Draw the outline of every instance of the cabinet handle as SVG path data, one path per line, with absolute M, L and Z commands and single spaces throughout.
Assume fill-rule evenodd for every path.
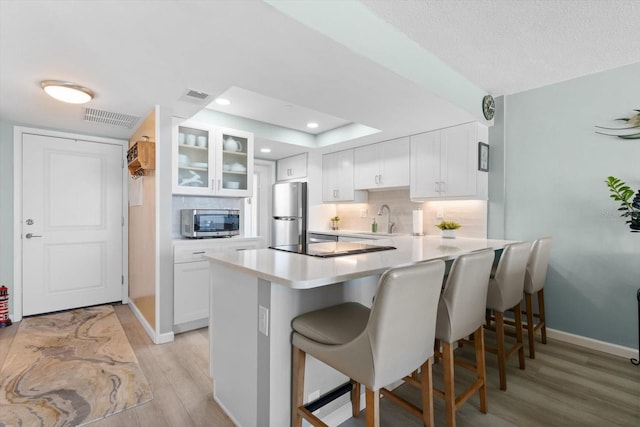
M 220 190 L 221 188 L 221 181 L 220 179 L 216 180 L 218 181 L 218 184 L 217 189 Z
M 339 194 L 339 190 L 335 189 L 337 190 L 333 190 L 333 194 L 334 198 L 336 198 L 337 199 Z
M 374 182 L 375 184 L 379 184 L 378 178 L 379 180 L 379 175 L 375 175 L 374 178 Z
M 382 177 L 383 177 L 382 175 L 378 175 L 378 184 L 381 185 L 382 185 Z
M 204 251 L 195 251 L 197 252 L 193 252 L 191 253 L 195 255 L 199 254 L 203 254 L 206 252 Z
M 435 184 L 435 191 L 436 193 L 440 193 L 440 187 L 439 182 L 436 181 Z
M 446 183 L 443 181 L 440 182 L 441 186 L 441 193 L 446 193 Z

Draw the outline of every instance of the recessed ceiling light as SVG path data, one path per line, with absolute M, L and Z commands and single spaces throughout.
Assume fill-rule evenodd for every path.
M 312 122 L 308 122 L 306 126 L 309 128 L 314 129 L 318 127 L 319 126 L 318 123 Z
M 263 153 L 270 153 L 271 151 L 271 149 L 269 148 L 262 148 L 259 150 Z
M 94 97 L 94 93 L 89 89 L 76 84 L 75 83 L 55 80 L 45 80 L 41 82 L 41 86 L 47 94 L 58 100 L 69 103 L 80 104 L 88 102 Z
M 227 99 L 223 98 L 216 98 L 215 101 L 218 105 L 225 106 L 230 105 L 231 103 L 231 101 Z

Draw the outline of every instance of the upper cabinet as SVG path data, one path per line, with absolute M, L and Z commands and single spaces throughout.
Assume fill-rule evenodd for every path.
M 175 119 L 173 129 L 173 194 L 214 196 L 245 197 L 251 196 L 253 180 L 253 134 L 242 131 L 217 127 L 197 122 Z
M 322 171 L 323 181 L 323 202 L 331 203 L 340 202 L 367 202 L 367 193 L 363 191 L 356 191 L 354 188 L 354 150 L 350 149 L 323 155 Z
M 277 180 L 282 181 L 306 178 L 307 176 L 307 153 L 303 153 L 301 154 L 281 159 L 277 161 Z
M 411 171 L 410 198 L 415 199 L 481 199 L 486 200 L 488 196 L 488 173 L 478 170 L 478 142 L 488 143 L 488 128 L 478 123 L 469 123 L 462 125 L 416 135 L 411 137 Z
M 381 189 L 400 187 L 405 187 L 410 185 L 410 137 L 406 137 L 356 148 L 354 151 L 354 188 L 358 190 Z

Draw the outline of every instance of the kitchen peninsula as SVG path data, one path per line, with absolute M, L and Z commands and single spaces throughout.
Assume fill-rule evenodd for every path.
M 511 241 L 463 238 L 445 239 L 434 236 L 402 236 L 377 240 L 376 244 L 393 246 L 397 249 L 341 257 L 321 258 L 269 249 L 263 249 L 211 254 L 205 257 L 210 261 L 211 276 L 210 351 L 211 373 L 214 380 L 214 398 L 238 426 L 290 426 L 291 347 L 291 319 L 302 313 L 347 301 L 355 301 L 367 306 L 371 305 L 379 276 L 389 268 L 435 259 L 452 260 L 463 254 L 487 248 L 499 250 Z M 348 379 L 344 376 L 309 357 L 305 379 L 304 397 L 318 391 L 322 395 Z M 321 410 L 330 413 L 348 402 L 348 394 Z

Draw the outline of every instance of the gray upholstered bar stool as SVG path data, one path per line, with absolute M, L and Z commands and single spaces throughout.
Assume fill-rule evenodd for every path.
M 487 351 L 497 354 L 500 386 L 500 390 L 506 390 L 506 360 L 517 351 L 518 352 L 520 369 L 525 369 L 524 351 L 523 347 L 521 305 L 525 273 L 531 244 L 527 242 L 510 244 L 505 247 L 499 261 L 494 275 L 490 278 L 487 299 L 487 309 L 492 311 L 495 317 L 495 325 L 497 348 L 491 348 L 487 347 Z M 514 345 L 507 350 L 505 346 L 504 313 L 509 310 L 513 310 L 515 315 L 516 341 Z
M 535 339 L 535 331 L 541 330 L 541 342 L 546 345 L 546 321 L 544 305 L 544 297 L 543 288 L 545 283 L 552 244 L 552 237 L 544 237 L 534 241 L 531 248 L 527 266 L 524 285 L 526 318 L 529 352 L 529 357 L 533 359 L 535 355 L 534 343 Z M 534 312 L 532 299 L 534 294 L 537 294 L 538 312 Z M 534 318 L 539 320 L 535 323 Z
M 324 423 L 303 406 L 305 355 L 309 354 L 351 378 L 355 391 L 351 395 L 353 415 L 359 416 L 359 384 L 366 386 L 366 426 L 379 426 L 379 396 L 381 388 L 408 375 L 418 367 L 422 367 L 422 399 L 423 411 L 415 410 L 422 415 L 424 426 L 433 425 L 433 410 L 431 371 L 437 308 L 445 267 L 444 261 L 437 260 L 404 267 L 388 269 L 380 278 L 374 302 L 370 310 L 358 303 L 346 303 L 304 314 L 293 320 L 292 425 L 298 427 L 302 425 L 302 417 L 315 426 L 324 426 Z M 421 333 L 415 334 L 416 325 L 420 325 Z
M 434 389 L 434 394 L 444 399 L 448 426 L 456 426 L 456 410 L 478 390 L 479 394 L 481 413 L 487 413 L 485 355 L 483 325 L 484 324 L 488 285 L 495 254 L 493 250 L 488 249 L 459 257 L 454 261 L 439 302 L 436 329 L 436 352 L 439 352 L 440 343 L 442 343 L 442 355 L 444 375 L 444 391 Z M 455 392 L 454 371 L 454 346 L 458 340 L 464 339 L 473 333 L 475 349 L 475 366 L 463 360 L 455 360 L 456 364 L 476 372 L 476 380 L 458 396 Z

